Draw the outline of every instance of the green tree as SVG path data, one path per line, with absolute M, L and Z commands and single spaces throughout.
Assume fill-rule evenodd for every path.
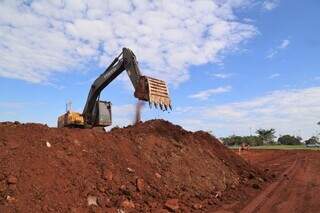
M 231 135 L 233 136 L 226 137 L 221 139 L 225 145 L 230 146 L 240 146 L 242 143 L 247 144 L 251 146 L 258 146 L 263 145 L 263 142 L 261 138 L 257 136 L 241 136 Z
M 312 136 L 312 137 L 305 141 L 305 143 L 306 145 L 311 144 L 317 144 L 319 140 L 316 136 Z
M 258 129 L 256 132 L 261 139 L 262 139 L 264 145 L 265 144 L 273 144 L 276 142 L 274 141 L 275 135 L 275 131 L 276 133 L 275 129 L 271 128 L 273 129 Z
M 301 137 L 297 137 L 289 135 L 284 135 L 278 138 L 278 143 L 284 145 L 300 145 L 301 143 Z
M 243 142 L 243 138 L 240 136 L 233 135 L 225 138 L 222 138 L 222 142 L 223 141 L 225 145 L 230 146 L 238 146 L 242 144 Z

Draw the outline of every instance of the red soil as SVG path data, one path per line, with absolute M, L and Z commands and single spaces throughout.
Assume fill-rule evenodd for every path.
M 85 129 L 57 129 L 38 124 L 0 123 L 0 212 L 116 212 L 122 210 L 126 212 L 166 212 L 170 211 L 183 212 L 211 212 L 224 205 L 236 202 L 241 203 L 259 191 L 266 179 L 259 170 L 249 164 L 242 158 L 222 145 L 217 139 L 205 132 L 189 132 L 168 122 L 160 120 L 154 120 L 123 128 L 118 128 L 106 133 Z

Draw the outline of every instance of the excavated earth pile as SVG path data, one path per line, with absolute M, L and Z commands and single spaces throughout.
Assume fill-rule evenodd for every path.
M 87 129 L 62 129 L 52 128 L 39 124 L 25 124 L 6 122 L 0 124 L 0 212 L 198 212 L 210 212 L 226 204 L 244 200 L 260 187 L 266 179 L 261 173 L 236 154 L 224 147 L 216 138 L 205 132 L 189 132 L 164 120 L 153 120 L 122 128 L 114 128 L 108 134 Z

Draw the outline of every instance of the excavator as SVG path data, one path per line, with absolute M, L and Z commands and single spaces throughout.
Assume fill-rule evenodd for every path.
M 74 112 L 69 109 L 66 113 L 58 117 L 58 128 L 65 127 L 96 128 L 103 128 L 112 124 L 111 106 L 111 102 L 100 100 L 100 94 L 104 88 L 108 86 L 111 82 L 125 70 L 127 73 L 134 88 L 134 96 L 139 100 L 149 102 L 150 106 L 154 105 L 155 107 L 165 111 L 172 108 L 171 102 L 167 85 L 164 81 L 154 78 L 142 75 L 139 68 L 135 54 L 128 48 L 123 48 L 121 53 L 117 56 L 107 68 L 94 82 L 91 86 L 84 109 L 82 113 Z

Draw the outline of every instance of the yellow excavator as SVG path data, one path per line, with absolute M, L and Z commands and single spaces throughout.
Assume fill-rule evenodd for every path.
M 147 101 L 151 107 L 152 104 L 157 108 L 164 110 L 172 109 L 168 88 L 164 81 L 154 78 L 141 75 L 135 55 L 129 48 L 123 48 L 121 53 L 117 56 L 107 68 L 94 82 L 91 86 L 84 109 L 82 113 L 74 112 L 69 110 L 58 118 L 58 127 L 72 127 L 89 128 L 110 126 L 112 124 L 111 107 L 111 102 L 99 100 L 101 91 L 107 86 L 118 76 L 125 70 L 129 76 L 134 88 L 134 95 L 138 100 Z

